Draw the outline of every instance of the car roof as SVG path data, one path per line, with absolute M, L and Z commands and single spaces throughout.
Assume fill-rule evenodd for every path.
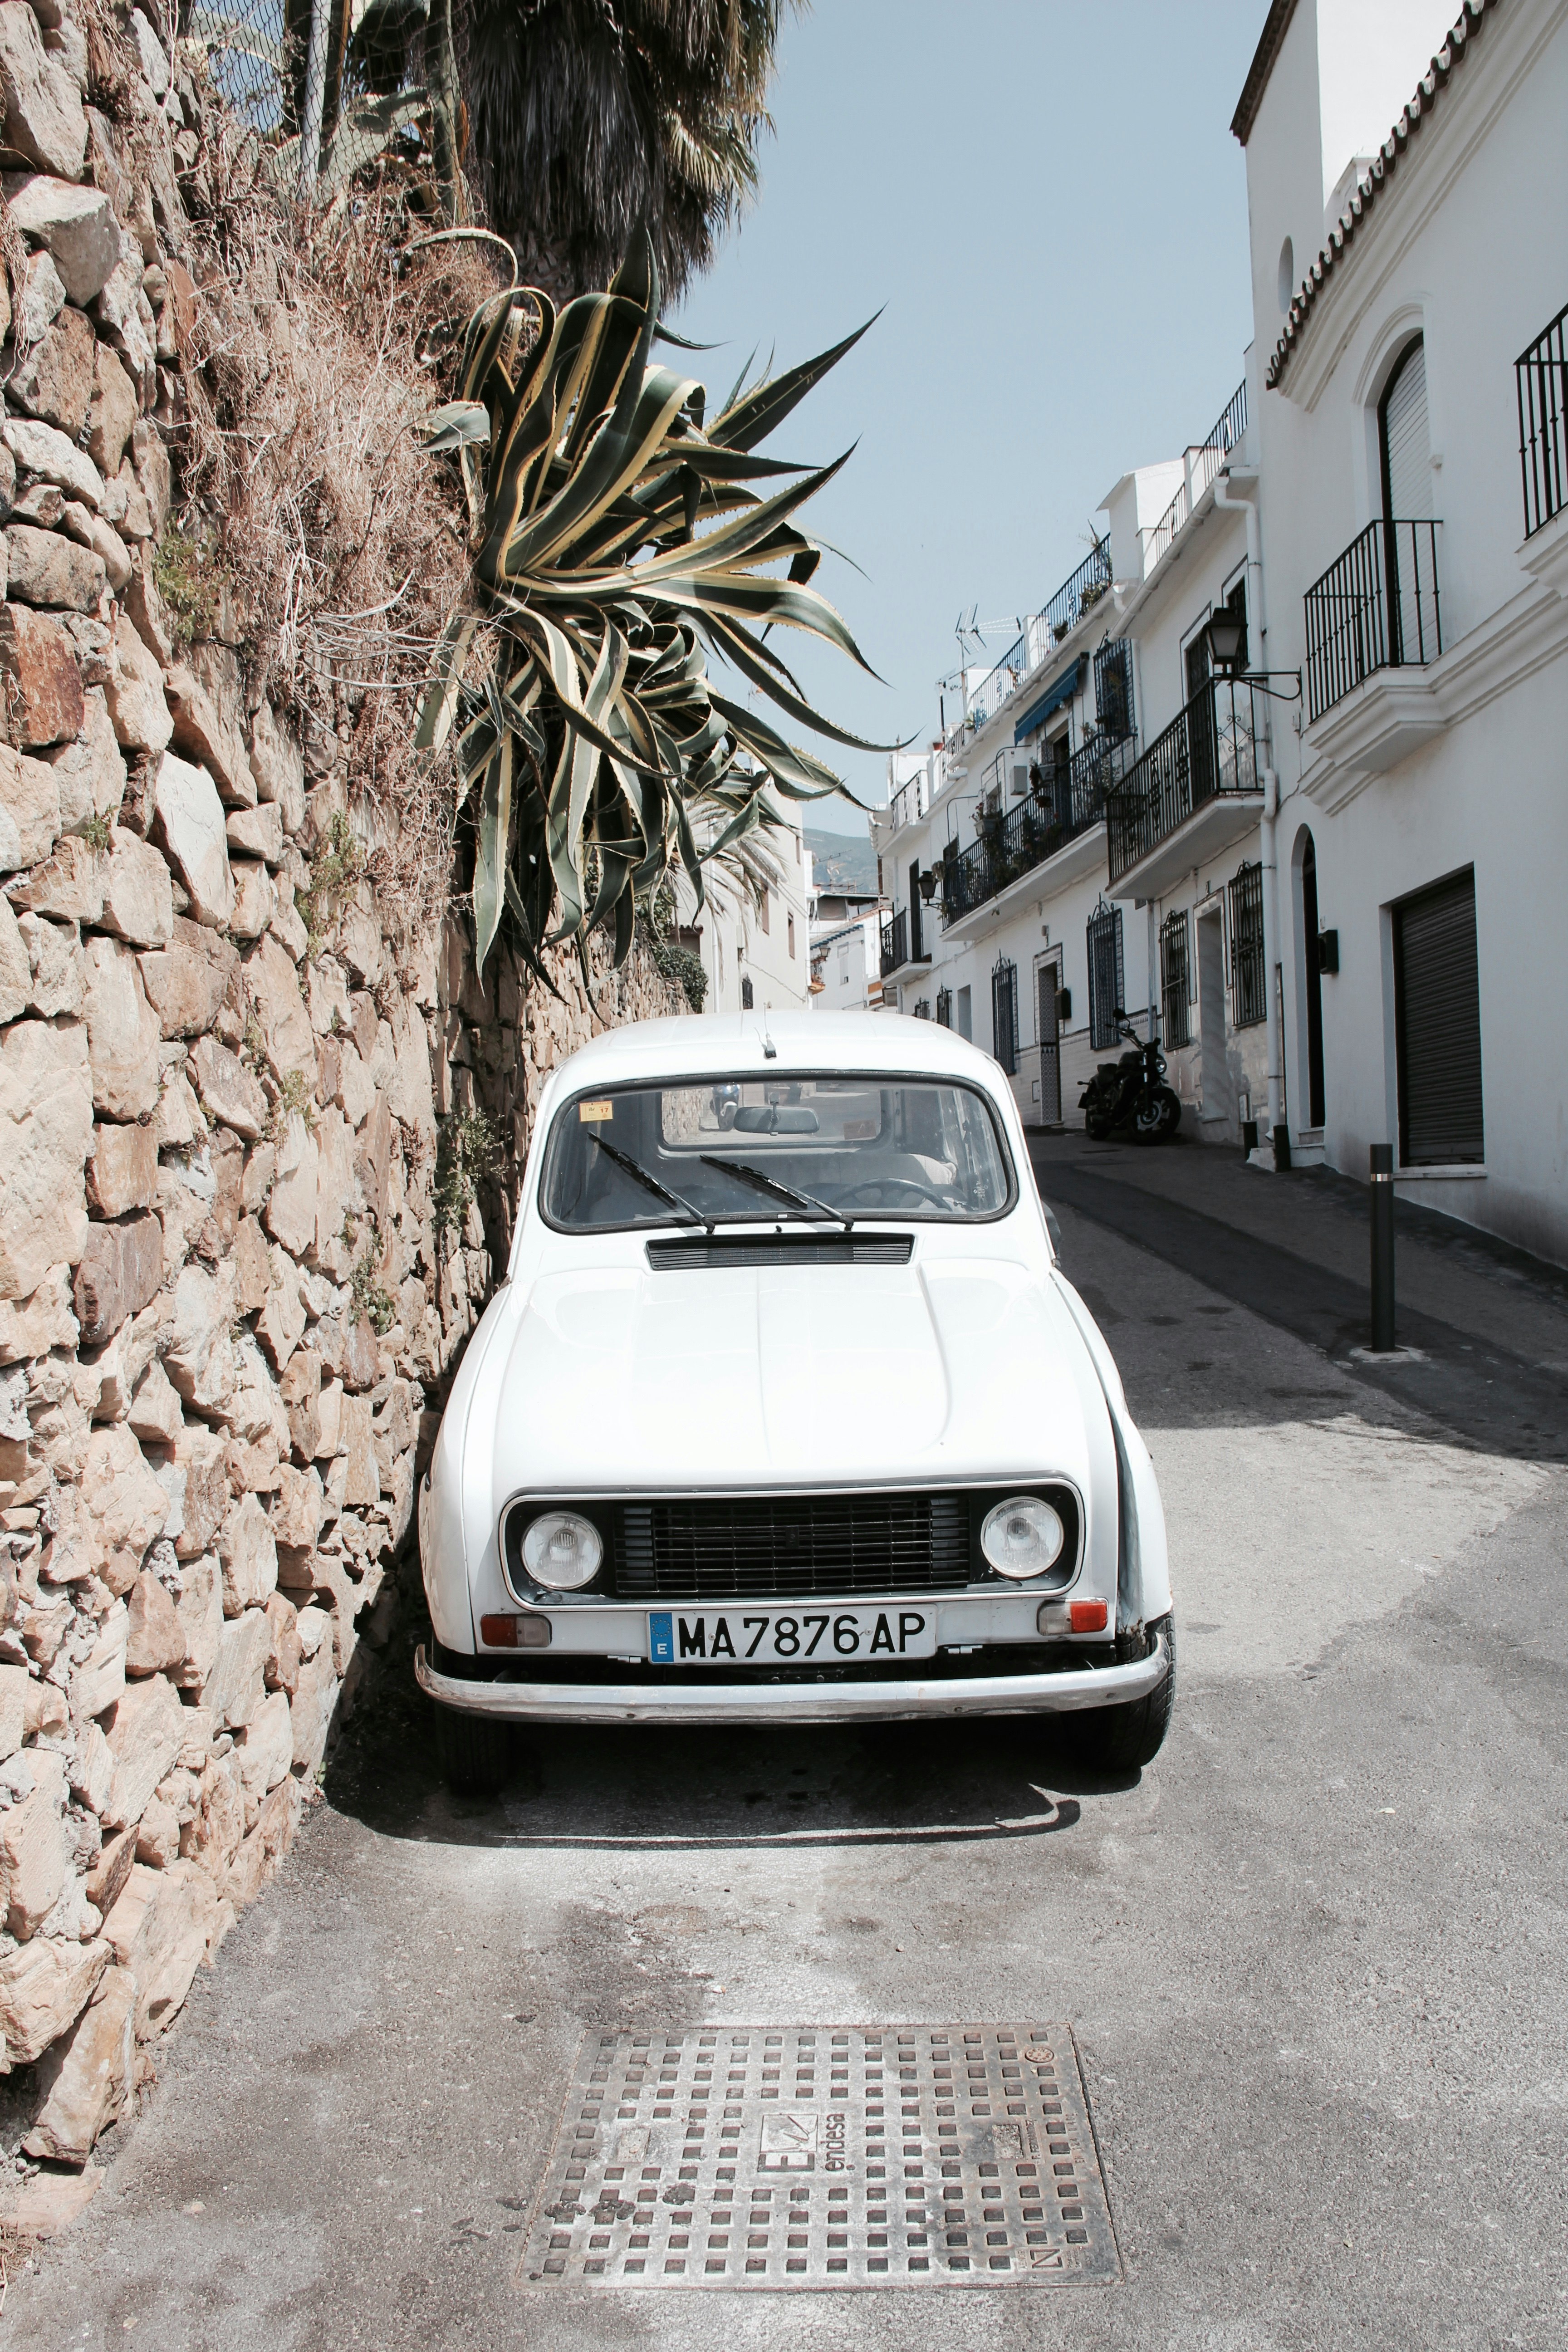
M 647 1082 L 661 1076 L 728 1076 L 777 1078 L 793 1072 L 823 1070 L 944 1076 L 980 1083 L 995 1092 L 1002 1074 L 994 1058 L 945 1027 L 927 1020 L 885 1013 L 771 1011 L 658 1018 L 606 1030 L 559 1066 L 553 1076 L 566 1092 L 597 1085 Z

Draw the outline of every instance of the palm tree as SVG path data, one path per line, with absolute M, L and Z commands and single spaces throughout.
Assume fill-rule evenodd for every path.
M 521 278 L 563 302 L 606 283 L 624 257 L 639 215 L 647 223 L 667 297 L 676 299 L 690 276 L 710 263 L 718 236 L 757 184 L 757 141 L 771 125 L 765 101 L 784 16 L 807 0 L 475 0 L 464 77 L 470 127 L 469 167 L 483 191 L 489 220 L 515 247 Z

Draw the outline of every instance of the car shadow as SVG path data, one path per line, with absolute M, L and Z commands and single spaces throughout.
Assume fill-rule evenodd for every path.
M 1140 1774 L 1096 1774 L 1075 1751 L 1071 1718 L 989 1717 L 870 1725 L 519 1728 L 512 1736 L 509 1776 L 495 1797 L 457 1796 L 445 1786 L 437 1749 L 435 1709 L 413 1679 L 413 1647 L 429 1639 L 414 1570 L 398 1632 L 379 1661 L 373 1685 L 339 1738 L 323 1784 L 328 1802 L 384 1837 L 459 1845 L 556 1847 L 563 1850 L 770 1848 L 1027 1842 L 1071 1832 L 1079 1823 L 1084 1798 L 1136 1788 Z

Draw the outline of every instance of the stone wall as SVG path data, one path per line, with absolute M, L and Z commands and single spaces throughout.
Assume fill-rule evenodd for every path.
M 87 42 L 60 1 L 0 0 L 4 142 L 37 167 L 4 180 L 10 227 L 23 240 L 0 434 L 0 2057 L 22 2129 L 17 2179 L 0 2174 L 0 2223 L 37 2230 L 70 2206 L 97 2135 L 127 2110 L 194 1977 L 284 1855 L 371 1649 L 385 1640 L 419 1473 L 452 1368 L 508 1242 L 514 1177 L 541 1077 L 604 1023 L 680 1007 L 652 971 L 595 971 L 595 1002 L 566 959 L 552 997 L 501 955 L 477 982 L 464 918 L 437 908 L 425 936 L 393 931 L 348 847 L 368 824 L 331 730 L 303 746 L 254 684 L 253 647 L 221 597 L 205 635 L 184 637 L 159 593 L 156 551 L 177 486 L 167 428 L 180 412 L 181 308 L 194 299 L 179 189 L 198 97 L 141 14 L 121 20 L 140 62 L 119 124 L 83 104 Z M 442 1118 L 488 1108 L 506 1152 L 496 1180 L 438 1236 L 433 1212 Z M 319 882 L 326 858 L 348 879 L 329 906 Z

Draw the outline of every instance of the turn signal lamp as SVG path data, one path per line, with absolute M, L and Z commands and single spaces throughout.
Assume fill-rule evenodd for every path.
M 532 1613 L 521 1615 L 489 1614 L 481 1616 L 479 1625 L 481 1641 L 489 1648 L 542 1648 L 549 1646 L 552 1633 L 548 1617 Z
M 1102 1600 L 1073 1601 L 1070 1605 L 1070 1629 L 1074 1633 L 1102 1632 L 1106 1629 L 1108 1622 L 1108 1604 Z

